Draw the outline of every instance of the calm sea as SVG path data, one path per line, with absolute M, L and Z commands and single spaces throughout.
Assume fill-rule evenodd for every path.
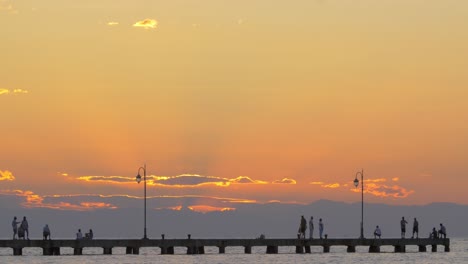
M 279 254 L 267 255 L 264 247 L 254 247 L 251 254 L 243 254 L 243 248 L 226 248 L 226 254 L 218 254 L 218 249 L 209 247 L 205 248 L 206 254 L 202 255 L 186 255 L 185 248 L 175 248 L 175 255 L 160 255 L 159 248 L 140 248 L 140 255 L 125 255 L 125 248 L 113 248 L 113 255 L 102 255 L 102 249 L 96 248 L 85 248 L 82 256 L 74 256 L 72 249 L 61 248 L 61 256 L 42 256 L 42 249 L 38 248 L 23 249 L 23 256 L 12 256 L 12 250 L 0 248 L 0 263 L 26 263 L 30 264 L 39 263 L 55 264 L 53 263 L 92 264 L 101 263 L 105 264 L 122 263 L 172 263 L 176 264 L 189 263 L 225 263 L 229 264 L 252 263 L 322 263 L 326 264 L 341 263 L 420 263 L 468 263 L 468 239 L 451 239 L 451 252 L 447 253 L 443 252 L 443 247 L 439 247 L 439 253 L 428 252 L 419 254 L 417 246 L 407 246 L 407 253 L 393 253 L 393 247 L 381 247 L 382 253 L 367 253 L 367 247 L 357 247 L 357 253 L 346 253 L 346 247 L 331 247 L 331 253 L 321 253 L 320 247 L 312 247 L 312 254 L 295 254 L 295 247 L 279 247 Z

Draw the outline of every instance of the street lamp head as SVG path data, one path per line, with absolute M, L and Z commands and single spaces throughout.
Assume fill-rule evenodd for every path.
M 354 181 L 354 186 L 357 188 L 359 184 L 359 179 L 358 181 L 357 176 Z
M 139 173 L 136 177 L 137 184 L 138 183 L 142 182 L 141 181 L 141 177 Z

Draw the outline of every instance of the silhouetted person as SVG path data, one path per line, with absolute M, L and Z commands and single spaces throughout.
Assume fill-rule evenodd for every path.
M 446 230 L 445 226 L 441 223 L 440 222 L 439 238 L 442 238 L 442 236 L 445 240 L 446 236 Z
M 314 223 L 313 225 L 313 218 L 312 215 L 309 221 L 309 227 L 310 239 L 313 239 Z
M 414 218 L 413 227 L 412 239 L 413 237 L 414 239 L 414 235 L 416 232 L 416 238 L 418 238 L 419 234 L 419 223 L 416 218 Z
M 319 220 L 319 234 L 321 240 L 322 238 L 324 229 L 324 225 L 321 218 Z
M 93 232 L 91 228 L 89 231 L 89 233 L 86 233 L 85 236 L 86 239 L 93 239 Z
M 307 228 L 307 223 L 305 218 L 303 217 L 305 216 L 301 216 L 299 231 L 300 236 L 298 237 L 301 238 L 305 239 L 305 232 Z
M 43 240 L 51 239 L 50 236 L 51 234 L 48 224 L 46 224 L 43 229 Z
M 83 236 L 81 232 L 81 229 L 78 229 L 78 232 L 76 234 L 76 239 L 79 240 L 83 239 Z
M 404 217 L 403 216 L 401 222 L 400 220 L 401 230 L 401 234 L 402 238 L 405 238 L 406 228 L 407 221 L 406 221 Z
M 377 236 L 380 240 L 381 236 L 381 230 L 377 224 L 375 231 L 374 232 L 374 238 L 377 238 Z
M 430 238 L 435 239 L 439 238 L 438 237 L 438 233 L 435 227 L 434 226 L 431 234 L 430 232 Z
M 17 239 L 16 238 L 16 236 L 18 232 L 18 228 L 17 226 L 20 222 L 17 221 L 17 217 L 15 215 L 14 218 L 12 222 L 13 234 L 13 240 Z
M 24 232 L 24 238 L 29 240 L 29 228 L 28 221 L 27 221 L 25 216 L 24 215 L 22 222 L 21 221 L 21 226 Z

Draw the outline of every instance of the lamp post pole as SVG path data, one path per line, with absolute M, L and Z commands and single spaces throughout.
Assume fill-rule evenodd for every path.
M 147 205 L 146 196 L 146 164 L 144 164 L 144 166 L 139 168 L 138 171 L 138 173 L 136 177 L 136 180 L 139 184 L 141 180 L 141 178 L 140 171 L 143 170 L 144 178 L 143 177 L 144 185 L 144 235 L 143 239 L 147 239 L 147 234 L 146 215 L 146 203 Z
M 364 176 L 363 169 L 362 170 L 356 173 L 356 177 L 354 181 L 354 184 L 356 188 L 357 188 L 359 184 L 358 176 L 360 173 L 361 179 L 361 216 L 360 235 L 360 239 L 364 239 L 364 198 L 364 179 L 363 181 Z

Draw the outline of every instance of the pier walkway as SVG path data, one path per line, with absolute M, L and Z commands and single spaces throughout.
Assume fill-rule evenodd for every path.
M 22 255 L 23 248 L 31 247 L 43 249 L 43 255 L 60 255 L 60 248 L 73 248 L 74 255 L 82 255 L 83 248 L 103 248 L 103 254 L 112 254 L 112 249 L 118 247 L 126 248 L 126 254 L 139 254 L 139 249 L 143 247 L 159 247 L 161 250 L 161 254 L 174 254 L 174 248 L 177 247 L 187 248 L 187 254 L 205 254 L 205 247 L 218 247 L 220 255 L 225 253 L 226 247 L 243 247 L 246 254 L 252 253 L 252 247 L 266 247 L 266 254 L 274 254 L 278 253 L 278 247 L 296 247 L 296 253 L 311 253 L 311 247 L 322 247 L 324 253 L 330 252 L 330 247 L 335 246 L 343 246 L 347 248 L 347 253 L 356 252 L 356 247 L 361 246 L 368 247 L 370 253 L 379 253 L 381 246 L 394 246 L 394 252 L 405 253 L 407 246 L 418 246 L 419 252 L 425 252 L 430 245 L 430 251 L 437 252 L 437 247 L 442 246 L 445 252 L 450 252 L 450 239 L 343 239 L 312 239 L 314 240 L 302 239 L 192 239 L 119 239 L 67 240 L 62 239 L 46 240 L 0 240 L 0 247 L 13 249 L 13 255 Z

